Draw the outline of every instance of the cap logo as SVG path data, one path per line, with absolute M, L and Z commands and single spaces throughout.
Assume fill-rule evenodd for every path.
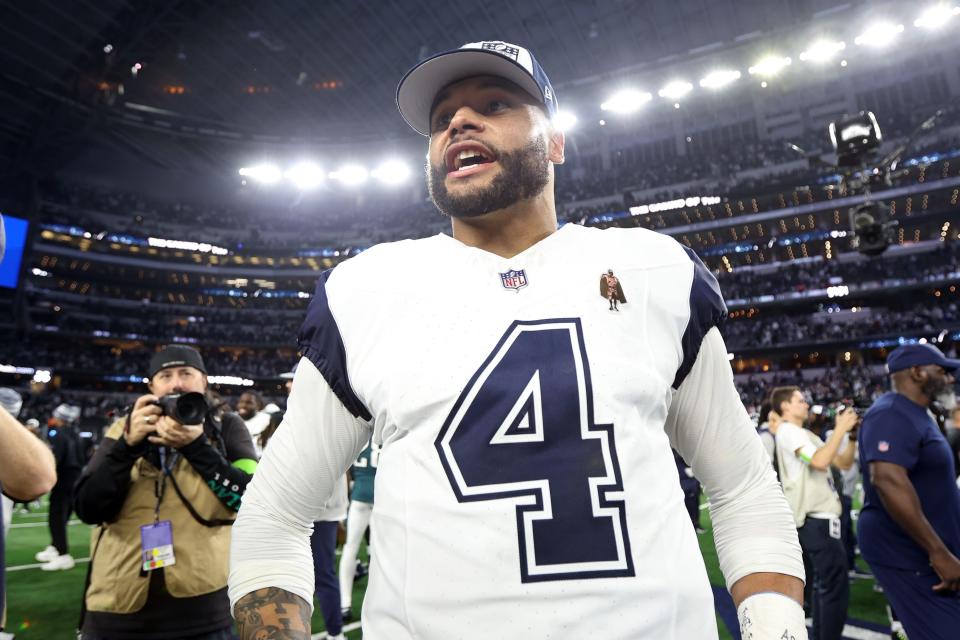
M 519 48 L 507 44 L 502 42 L 483 42 L 481 48 L 485 50 L 493 51 L 501 55 L 517 60 L 520 52 Z
M 553 99 L 551 88 L 548 86 L 544 88 L 544 99 L 550 101 L 554 100 Z

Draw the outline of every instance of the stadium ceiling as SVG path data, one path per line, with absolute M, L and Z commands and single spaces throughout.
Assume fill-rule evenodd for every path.
M 160 168 L 177 162 L 168 142 L 156 142 L 166 129 L 179 149 L 219 164 L 208 140 L 341 142 L 409 139 L 413 136 L 396 111 L 394 96 L 397 81 L 410 66 L 431 53 L 476 40 L 501 39 L 529 46 L 545 64 L 563 103 L 564 91 L 650 65 L 734 44 L 746 37 L 775 33 L 824 13 L 865 4 L 865 0 L 578 0 L 327 0 L 225 1 L 174 0 L 34 0 L 28 3 L 8 3 L 0 23 L 4 44 L 0 56 L 0 175 L 50 175 L 91 145 L 111 145 Z

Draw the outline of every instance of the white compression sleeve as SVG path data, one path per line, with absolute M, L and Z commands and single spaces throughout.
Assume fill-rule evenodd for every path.
M 728 589 L 741 578 L 751 573 L 770 572 L 790 575 L 804 579 L 801 551 L 793 518 L 761 442 L 737 393 L 723 340 L 717 328 L 713 328 L 704 337 L 694 367 L 674 395 L 665 428 L 672 445 L 690 465 L 710 498 L 710 512 L 720 564 Z
M 738 617 L 742 640 L 807 640 L 808 636 L 803 608 L 791 598 L 779 593 L 765 592 L 755 594 L 745 599 L 738 608 Z
M 233 526 L 228 586 L 231 611 L 242 596 L 264 587 L 277 587 L 300 596 L 313 607 L 314 584 L 312 555 L 309 540 L 314 520 L 323 510 L 336 485 L 370 439 L 370 427 L 349 413 L 313 364 L 304 357 L 299 363 L 284 420 L 270 441 L 251 483 L 247 487 L 236 521 Z

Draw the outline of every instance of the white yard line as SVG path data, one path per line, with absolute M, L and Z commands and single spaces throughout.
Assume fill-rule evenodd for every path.
M 344 625 L 343 630 L 344 633 L 359 629 L 361 628 L 361 623 L 359 621 Z M 310 640 L 321 640 L 326 639 L 330 637 L 326 632 L 319 632 L 312 635 Z
M 19 571 L 33 569 L 40 569 L 43 565 L 39 563 L 35 564 L 32 564 L 15 566 L 11 567 L 6 567 L 7 572 Z M 74 560 L 77 564 L 89 562 L 90 558 L 86 557 L 84 558 L 78 558 Z
M 868 629 L 847 624 L 844 628 L 842 634 L 843 638 L 853 640 L 889 640 L 889 634 L 885 634 Z
M 30 528 L 45 527 L 49 526 L 47 522 L 37 522 L 35 523 L 18 523 L 10 525 L 10 529 L 26 528 Z M 68 522 L 68 525 L 76 525 L 83 524 L 78 520 L 72 520 Z

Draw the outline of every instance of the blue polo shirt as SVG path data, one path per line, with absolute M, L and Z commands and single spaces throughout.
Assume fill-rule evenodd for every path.
M 859 441 L 859 449 L 865 498 L 858 524 L 858 538 L 863 557 L 870 563 L 901 569 L 920 571 L 930 571 L 928 554 L 888 515 L 870 479 L 869 462 L 879 461 L 897 464 L 905 468 L 918 496 L 924 515 L 944 543 L 954 555 L 960 556 L 960 491 L 957 486 L 953 457 L 950 447 L 926 409 L 897 393 L 889 392 L 878 399 L 864 416 Z

